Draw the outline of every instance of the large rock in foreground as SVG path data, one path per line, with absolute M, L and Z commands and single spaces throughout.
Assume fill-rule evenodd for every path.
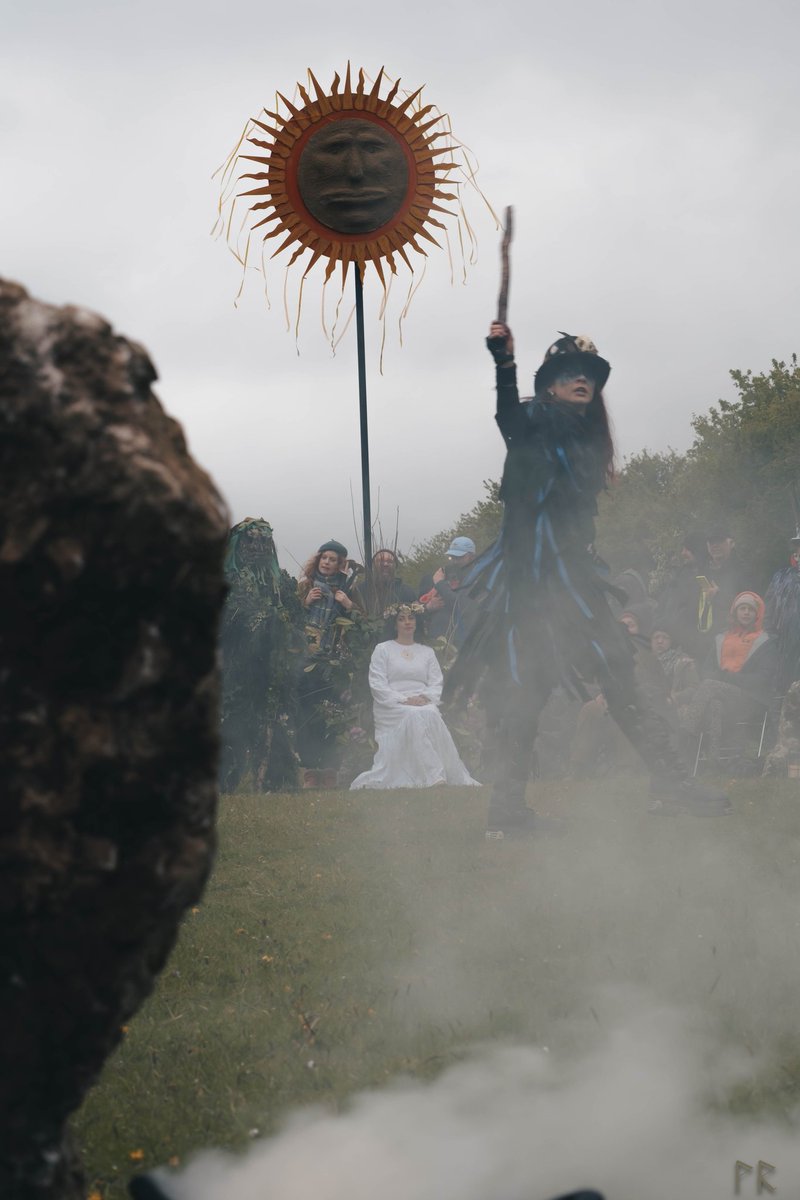
M 79 308 L 41 305 L 15 284 L 0 281 L 0 939 L 0 1195 L 5 1200 L 64 1200 L 85 1195 L 78 1167 L 67 1148 L 63 1129 L 121 1034 L 120 1029 L 148 993 L 174 941 L 182 912 L 200 896 L 213 856 L 217 734 L 216 628 L 223 597 L 222 558 L 228 522 L 223 501 L 188 453 L 179 426 L 167 417 L 150 389 L 156 374 L 144 350 L 114 333 L 104 320 Z

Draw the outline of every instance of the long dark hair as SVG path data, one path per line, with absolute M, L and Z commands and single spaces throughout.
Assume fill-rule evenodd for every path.
M 600 452 L 606 483 L 615 476 L 615 450 L 611 425 L 605 403 L 604 395 L 602 389 L 597 391 L 586 408 L 584 418 L 589 424 L 592 438 L 596 443 Z
M 615 474 L 615 450 L 610 422 L 602 389 L 595 389 L 592 399 L 587 405 L 583 416 L 588 442 L 595 448 L 604 486 L 611 481 Z M 552 403 L 559 403 L 558 399 L 546 388 L 536 393 L 533 398 L 540 401 Z

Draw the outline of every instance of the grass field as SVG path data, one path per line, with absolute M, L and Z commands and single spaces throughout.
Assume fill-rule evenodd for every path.
M 537 790 L 537 808 L 569 818 L 566 837 L 527 844 L 483 841 L 486 795 L 476 789 L 381 793 L 312 793 L 224 797 L 221 807 L 218 865 L 202 902 L 186 919 L 179 943 L 151 999 L 136 1019 L 77 1118 L 76 1130 L 96 1192 L 106 1200 L 121 1200 L 132 1172 L 172 1161 L 176 1165 L 202 1146 L 239 1148 L 276 1129 L 289 1110 L 314 1103 L 341 1110 L 353 1094 L 404 1074 L 431 1079 L 483 1041 L 521 1041 L 575 1056 L 593 1044 L 607 1021 L 608 992 L 621 989 L 698 1012 L 719 1039 L 741 1046 L 761 1065 L 766 1051 L 781 1067 L 754 1066 L 752 1077 L 715 1102 L 740 1111 L 789 1113 L 800 1088 L 800 1040 L 793 1033 L 800 961 L 799 856 L 800 786 L 752 781 L 731 785 L 735 815 L 718 821 L 647 816 L 641 780 L 629 779 L 603 785 L 551 784 Z

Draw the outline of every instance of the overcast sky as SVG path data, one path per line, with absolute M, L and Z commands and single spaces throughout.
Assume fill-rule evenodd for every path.
M 361 507 L 355 341 L 351 332 L 332 358 L 320 322 L 321 269 L 306 282 L 299 348 L 283 320 L 281 259 L 270 270 L 272 308 L 267 310 L 258 276 L 252 273 L 236 310 L 240 271 L 223 242 L 210 239 L 218 190 L 211 177 L 251 117 L 312 70 L 325 86 L 349 60 L 373 76 L 381 65 L 450 115 L 455 132 L 480 160 L 480 184 L 495 207 L 516 206 L 510 314 L 522 379 L 528 381 L 557 329 L 590 334 L 614 367 L 607 390 L 621 453 L 689 445 L 691 416 L 732 393 L 731 367 L 762 371 L 797 350 L 800 75 L 796 60 L 800 20 L 795 0 L 678 2 L 572 0 L 569 4 L 461 2 L 457 7 L 410 1 L 395 5 L 186 0 L 31 0 L 26 6 L 6 0 L 0 49 L 0 130 L 4 179 L 1 272 L 45 301 L 89 306 L 148 349 L 160 375 L 157 391 L 166 409 L 183 423 L 194 455 L 213 475 L 236 519 L 264 515 L 273 525 L 283 564 L 291 570 L 332 535 L 356 549 L 350 490 Z M 449 525 L 482 496 L 482 480 L 500 475 L 503 446 L 492 421 L 492 365 L 482 341 L 497 300 L 498 236 L 487 213 L 470 200 L 480 257 L 465 284 L 451 285 L 446 256 L 433 250 L 399 345 L 393 306 L 380 376 L 377 280 L 366 285 L 373 504 L 391 535 L 398 507 L 401 550 Z

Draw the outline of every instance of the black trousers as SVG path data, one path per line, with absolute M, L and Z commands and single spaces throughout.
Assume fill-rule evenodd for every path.
M 484 686 L 483 699 L 487 714 L 487 739 L 483 766 L 494 783 L 493 806 L 499 804 L 512 810 L 524 805 L 525 786 L 534 772 L 535 744 L 540 716 L 554 688 L 562 680 L 554 677 L 547 661 L 537 660 L 535 655 L 526 655 L 518 664 L 518 683 L 505 665 L 490 676 Z M 671 727 L 665 717 L 654 708 L 637 684 L 634 674 L 632 656 L 608 655 L 608 669 L 596 677 L 607 703 L 609 712 L 655 778 L 679 780 L 686 778 L 688 773 L 674 743 Z

